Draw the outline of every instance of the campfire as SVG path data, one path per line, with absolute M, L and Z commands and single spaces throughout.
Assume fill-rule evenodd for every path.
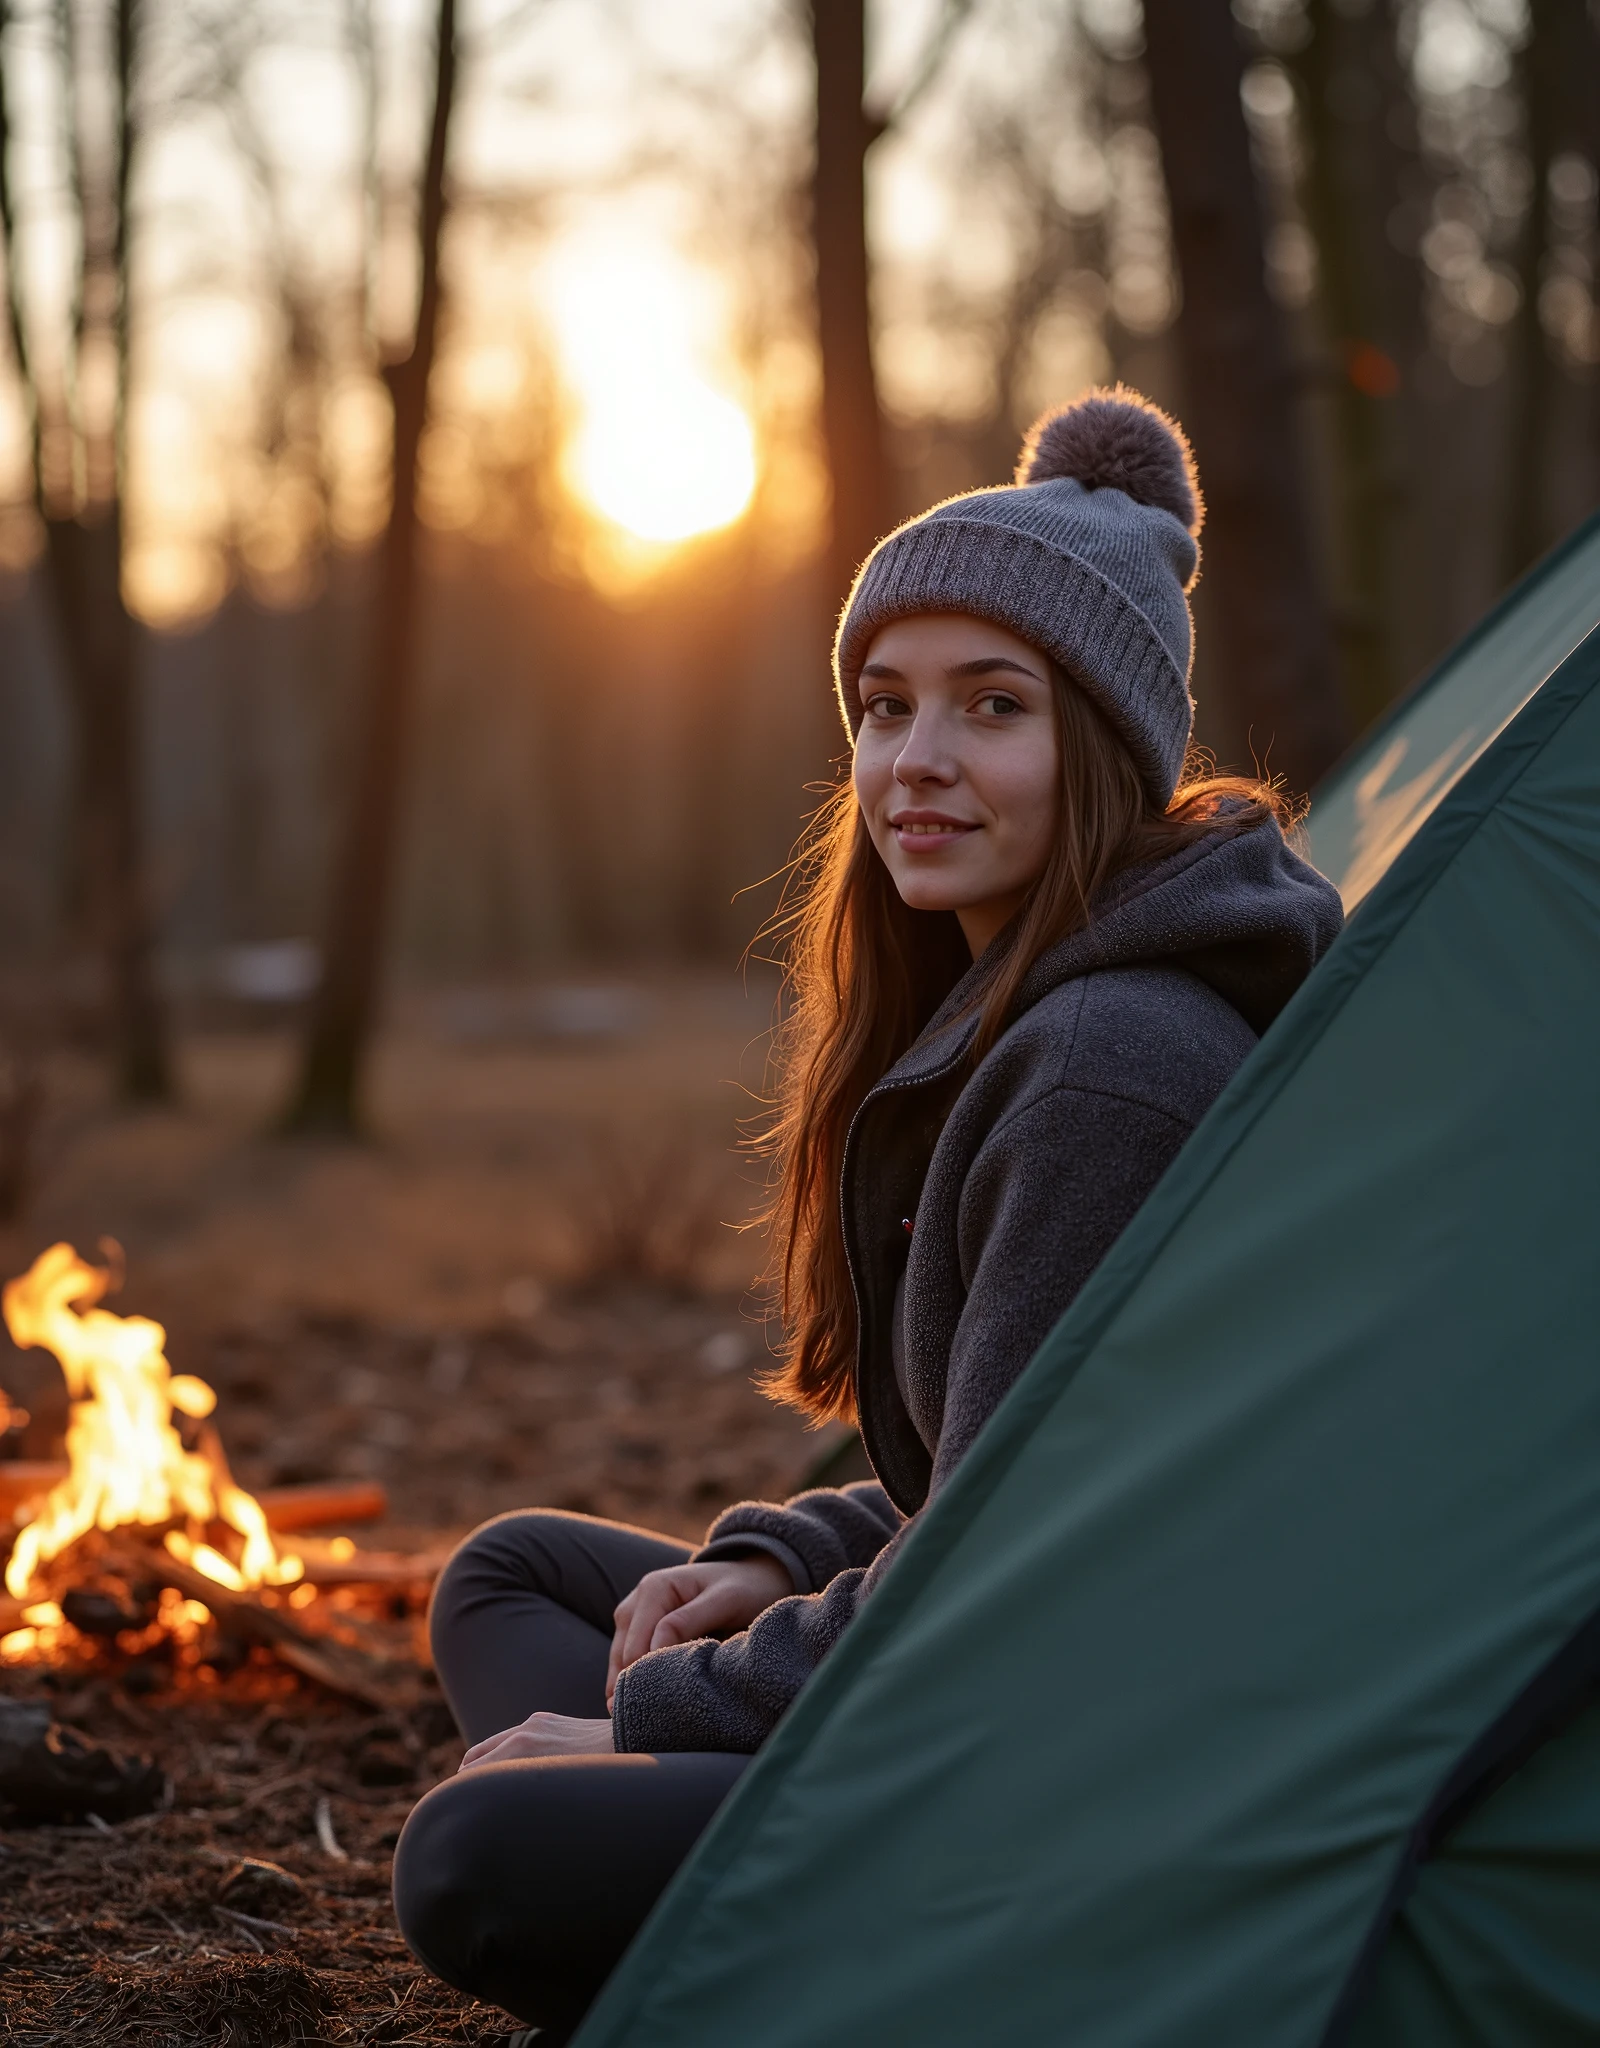
M 217 1407 L 213 1389 L 195 1375 L 173 1375 L 165 1355 L 165 1329 L 147 1318 L 117 1316 L 97 1306 L 109 1287 L 110 1271 L 85 1264 L 67 1244 L 57 1244 L 3 1291 L 4 1318 L 15 1345 L 48 1347 L 62 1365 L 72 1405 L 66 1442 L 69 1470 L 21 1529 L 6 1571 L 7 1592 L 24 1599 L 39 1569 L 92 1529 L 163 1528 L 166 1550 L 229 1590 L 293 1583 L 304 1575 L 299 1557 L 278 1555 L 259 1502 L 232 1482 L 214 1428 L 188 1449 L 173 1419 L 175 1414 L 203 1424 Z M 207 1540 L 207 1532 L 220 1522 L 234 1556 Z
M 203 1379 L 170 1369 L 162 1324 L 101 1307 L 113 1276 L 58 1243 L 3 1289 L 3 1313 L 14 1343 L 48 1349 L 61 1364 L 70 1400 L 64 1468 L 28 1468 L 40 1486 L 13 1502 L 15 1530 L 0 1609 L 0 1664 L 100 1657 L 150 1673 L 152 1656 L 204 1677 L 252 1658 L 286 1666 L 355 1698 L 387 1707 L 415 1698 L 423 1678 L 410 1636 L 397 1641 L 394 1626 L 419 1605 L 436 1564 L 432 1559 L 360 1555 L 347 1536 L 280 1548 L 273 1527 L 360 1518 L 384 1508 L 381 1490 L 370 1486 L 280 1489 L 277 1498 L 259 1499 L 234 1482 L 216 1422 L 217 1395 Z

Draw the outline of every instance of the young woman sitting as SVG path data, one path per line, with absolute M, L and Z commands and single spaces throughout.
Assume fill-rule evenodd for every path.
M 836 639 L 836 687 L 854 746 L 853 777 L 826 809 L 805 863 L 781 1061 L 774 1235 L 786 1350 L 773 1391 L 817 1418 L 857 1418 L 877 1481 L 730 1508 L 699 1547 L 578 1515 L 537 1510 L 500 1516 L 465 1541 L 440 1579 L 431 1620 L 436 1666 L 469 1748 L 461 1772 L 419 1803 L 396 1852 L 396 1914 L 416 1956 L 442 1977 L 564 2039 L 742 1769 L 892 1564 L 904 1537 L 1235 1071 L 1340 929 L 1337 893 L 1285 844 L 1278 797 L 1262 783 L 1185 774 L 1192 726 L 1190 610 L 1202 509 L 1186 441 L 1165 415 L 1123 391 L 1095 394 L 1043 420 L 1025 445 L 1017 485 L 953 498 L 881 542 L 858 575 Z

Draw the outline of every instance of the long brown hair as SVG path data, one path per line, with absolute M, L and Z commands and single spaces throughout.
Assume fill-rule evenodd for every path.
M 849 781 L 829 794 L 811 822 L 793 863 L 774 930 L 785 936 L 786 1015 L 775 1044 L 776 1081 L 771 1120 L 759 1144 L 773 1161 L 773 1197 L 763 1219 L 772 1231 L 769 1289 L 782 1330 L 780 1361 L 766 1376 L 766 1391 L 817 1420 L 853 1417 L 856 1310 L 841 1224 L 839 1190 L 847 1133 L 863 1097 L 907 1049 L 972 963 L 955 913 L 916 910 L 905 905 L 871 840 Z M 1041 954 L 1089 922 L 1093 904 L 1116 874 L 1217 831 L 1244 832 L 1272 816 L 1289 823 L 1289 806 L 1278 788 L 1259 779 L 1216 775 L 1206 757 L 1194 753 L 1166 810 L 1153 808 L 1129 751 L 1083 690 L 1052 666 L 1060 766 L 1059 825 L 1048 861 L 1019 910 L 1008 943 L 974 1001 L 981 1014 L 970 1058 L 975 1065 L 1005 1028 L 1026 974 Z

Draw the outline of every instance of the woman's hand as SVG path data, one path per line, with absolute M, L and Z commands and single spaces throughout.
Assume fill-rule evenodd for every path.
M 616 1628 L 609 1658 L 606 1699 L 610 1705 L 618 1675 L 647 1651 L 703 1637 L 730 1634 L 745 1627 L 775 1602 L 794 1593 L 789 1573 L 776 1559 L 761 1554 L 747 1558 L 685 1564 L 648 1573 L 615 1610 Z
M 581 1719 L 543 1711 L 532 1714 L 525 1722 L 483 1740 L 468 1749 L 459 1768 L 463 1770 L 487 1763 L 526 1757 L 542 1757 L 614 1752 L 612 1721 L 608 1719 Z

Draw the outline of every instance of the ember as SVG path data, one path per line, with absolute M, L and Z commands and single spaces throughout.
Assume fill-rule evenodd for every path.
M 67 1473 L 26 1517 L 6 1570 L 6 1590 L 17 1600 L 27 1599 L 39 1569 L 92 1530 L 169 1526 L 162 1539 L 169 1554 L 229 1591 L 292 1583 L 304 1575 L 300 1557 L 278 1553 L 259 1502 L 233 1482 L 214 1431 L 203 1433 L 196 1448 L 187 1447 L 173 1415 L 202 1423 L 215 1409 L 215 1394 L 204 1380 L 169 1369 L 163 1326 L 143 1317 L 121 1317 L 96 1306 L 109 1287 L 109 1271 L 88 1265 L 64 1242 L 41 1254 L 29 1272 L 5 1286 L 3 1304 L 7 1326 L 18 1347 L 44 1346 L 60 1361 L 71 1398 Z M 48 1647 L 43 1638 L 64 1619 L 53 1601 L 23 1610 L 23 1626 L 0 1639 L 0 1654 L 11 1655 Z

